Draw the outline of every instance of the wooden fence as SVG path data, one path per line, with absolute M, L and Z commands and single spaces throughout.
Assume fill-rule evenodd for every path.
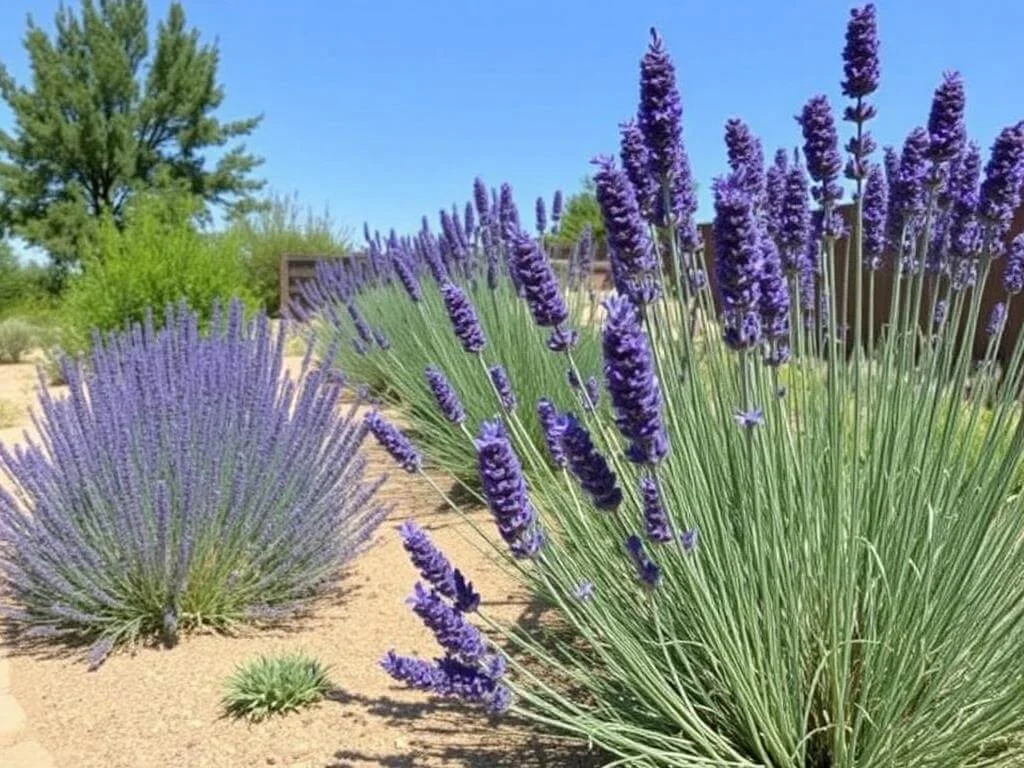
M 313 278 L 317 261 L 328 256 L 305 256 L 283 255 L 280 262 L 280 297 L 282 309 L 298 294 L 300 282 Z M 892 257 L 884 260 L 885 266 L 875 274 L 874 316 L 867 317 L 868 301 L 862 301 L 863 314 L 862 323 L 865 329 L 871 322 L 877 338 L 888 317 L 893 284 Z M 1004 261 L 1000 260 L 995 263 L 983 295 L 980 318 L 973 344 L 975 357 L 984 356 L 987 343 L 984 327 L 994 305 L 1006 299 L 1000 280 Z M 846 321 L 852 328 L 855 318 L 855 300 L 845 285 L 847 241 L 843 239 L 836 244 L 836 294 L 839 298 L 840 309 L 846 305 Z M 1024 320 L 1024 299 L 1011 303 L 998 356 L 1004 360 L 1008 358 Z M 710 224 L 702 224 L 699 228 L 705 244 L 709 283 L 717 301 L 718 294 L 714 274 L 713 238 Z M 607 261 L 601 260 L 595 263 L 594 284 L 597 289 L 611 284 Z M 1024 230 L 1024 205 L 1017 212 L 1009 235 L 1010 239 Z M 848 222 L 852 219 L 853 208 L 849 204 L 841 209 Z M 555 253 L 552 260 L 564 262 L 567 253 Z M 343 258 L 362 258 L 365 254 L 357 253 Z M 862 290 L 867 291 L 866 279 Z M 927 296 L 924 305 L 928 307 Z

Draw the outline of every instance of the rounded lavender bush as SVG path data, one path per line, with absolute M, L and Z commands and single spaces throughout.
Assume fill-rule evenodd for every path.
M 225 314 L 216 310 L 209 334 L 200 334 L 198 316 L 184 307 L 167 309 L 164 329 L 155 331 L 152 322 L 96 341 L 88 366 L 63 361 L 70 392 L 62 399 L 41 391 L 41 412 L 33 419 L 40 437 L 12 450 L 0 445 L 0 468 L 14 487 L 13 494 L 0 489 L 0 606 L 13 629 L 35 635 L 59 635 L 92 643 L 89 664 L 99 665 L 117 644 L 159 637 L 171 645 L 182 631 L 200 627 L 222 629 L 239 622 L 282 618 L 333 584 L 342 568 L 368 539 L 385 512 L 373 498 L 380 482 L 364 478 L 365 460 L 357 453 L 367 432 L 363 422 L 337 411 L 342 381 L 328 369 L 311 365 L 308 355 L 296 380 L 283 373 L 284 332 L 272 332 L 263 316 L 247 322 L 241 303 L 233 302 Z

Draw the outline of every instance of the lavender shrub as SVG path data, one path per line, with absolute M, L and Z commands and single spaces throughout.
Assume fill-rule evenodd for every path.
M 0 469 L 13 486 L 13 493 L 0 490 L 0 572 L 4 613 L 14 629 L 34 634 L 54 634 L 91 642 L 90 665 L 98 666 L 116 645 L 160 637 L 171 645 L 180 633 L 200 627 L 219 629 L 286 616 L 336 583 L 341 569 L 365 545 L 386 511 L 374 498 L 381 480 L 367 480 L 360 450 L 368 426 L 337 410 L 342 383 L 336 372 L 306 360 L 297 379 L 283 373 L 284 331 L 272 332 L 265 316 L 246 321 L 241 304 L 233 302 L 224 314 L 216 309 L 209 334 L 201 335 L 197 316 L 183 306 L 167 309 L 163 330 L 155 331 L 150 317 L 144 325 L 96 341 L 88 369 L 68 359 L 62 365 L 70 391 L 60 400 L 41 388 L 40 412 L 34 419 L 40 437 L 14 449 L 0 446 Z

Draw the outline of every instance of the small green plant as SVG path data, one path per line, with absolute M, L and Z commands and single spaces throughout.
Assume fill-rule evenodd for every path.
M 318 660 L 303 653 L 293 653 L 277 656 L 262 656 L 239 666 L 228 681 L 224 702 L 225 711 L 232 717 L 258 721 L 264 720 L 275 714 L 284 714 L 302 709 L 320 701 L 332 687 L 328 674 L 328 669 Z
M 0 399 L 0 429 L 4 429 L 16 426 L 19 424 L 24 414 L 17 404 L 8 400 Z
M 17 363 L 21 361 L 22 356 L 38 344 L 39 333 L 35 327 L 21 318 L 10 318 L 0 322 L 0 363 Z

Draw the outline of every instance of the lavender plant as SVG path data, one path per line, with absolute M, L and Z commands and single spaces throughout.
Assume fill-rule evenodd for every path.
M 563 294 L 542 235 L 535 238 L 514 223 L 515 205 L 508 188 L 494 208 L 482 180 L 474 184 L 474 204 L 479 220 L 476 238 L 460 247 L 454 217 L 444 215 L 450 234 L 431 232 L 427 224 L 412 238 L 395 238 L 388 251 L 361 265 L 336 262 L 318 265 L 316 279 L 303 285 L 303 298 L 292 310 L 307 326 L 321 355 L 340 349 L 336 362 L 352 382 L 366 387 L 399 413 L 413 435 L 428 436 L 432 447 L 427 458 L 435 465 L 476 486 L 473 444 L 467 439 L 498 408 L 513 410 L 519 402 L 530 406 L 520 417 L 526 430 L 539 441 L 543 432 L 532 405 L 545 396 L 565 409 L 577 402 L 577 395 L 564 389 L 569 360 L 544 348 L 573 348 L 573 359 L 586 378 L 600 372 L 598 331 L 584 320 L 596 313 L 597 302 L 589 286 L 591 263 L 580 264 L 574 290 Z M 360 326 L 376 328 L 388 339 L 387 349 L 361 333 Z M 503 225 L 500 200 L 505 204 Z
M 337 411 L 342 383 L 336 372 L 313 364 L 308 353 L 297 379 L 282 372 L 285 331 L 272 332 L 264 316 L 247 322 L 237 300 L 224 313 L 215 308 L 209 334 L 201 336 L 198 316 L 182 305 L 166 310 L 163 330 L 155 331 L 152 318 L 124 333 L 96 338 L 88 369 L 66 358 L 62 366 L 70 391 L 60 400 L 41 388 L 40 412 L 34 421 L 39 437 L 12 449 L 0 445 L 0 468 L 13 486 L 13 493 L 0 489 L 0 572 L 3 614 L 15 629 L 35 635 L 58 635 L 91 643 L 89 664 L 99 665 L 116 645 L 160 637 L 171 645 L 181 633 L 201 626 L 221 630 L 242 622 L 270 620 L 286 616 L 338 581 L 340 570 L 366 543 L 385 512 L 373 499 L 381 480 L 366 480 L 359 450 L 368 426 Z
M 710 243 L 696 239 L 675 72 L 664 41 L 655 33 L 642 62 L 637 122 L 623 125 L 622 169 L 600 157 L 596 181 L 618 293 L 595 318 L 602 327 L 604 384 L 612 410 L 595 409 L 574 348 L 547 350 L 570 373 L 565 384 L 573 398 L 502 410 L 496 402 L 476 448 L 504 562 L 550 610 L 549 632 L 493 621 L 484 602 L 475 611 L 488 636 L 473 635 L 476 660 L 502 642 L 511 650 L 502 673 L 461 689 L 428 662 L 386 660 L 388 673 L 419 688 L 491 703 L 483 692 L 506 686 L 513 698 L 500 706 L 601 748 L 613 765 L 826 767 L 1016 766 L 1024 756 L 1024 594 L 1020 473 L 1024 434 L 1018 398 L 1024 376 L 1024 335 L 1007 339 L 1009 313 L 1021 290 L 1021 241 L 1007 238 L 1024 188 L 1024 121 L 1000 131 L 985 165 L 964 131 L 965 88 L 958 74 L 943 75 L 925 128 L 912 130 L 901 153 L 886 150 L 884 175 L 868 125 L 878 116 L 871 98 L 881 81 L 876 10 L 870 4 L 851 12 L 843 57 L 841 124 L 826 95 L 813 96 L 799 112 L 804 151 L 764 169 L 760 142 L 745 124 L 731 120 L 726 129 L 728 170 L 715 184 L 715 220 Z M 893 277 L 885 324 L 874 325 L 877 276 Z M 982 312 L 982 297 L 991 274 L 1001 300 L 989 316 Z M 714 270 L 718 295 L 688 277 Z M 520 419 L 535 411 L 543 426 L 538 438 Z M 504 360 L 512 382 L 534 374 Z M 476 365 L 476 379 L 487 384 L 487 367 Z M 512 299 L 497 314 L 517 312 Z

